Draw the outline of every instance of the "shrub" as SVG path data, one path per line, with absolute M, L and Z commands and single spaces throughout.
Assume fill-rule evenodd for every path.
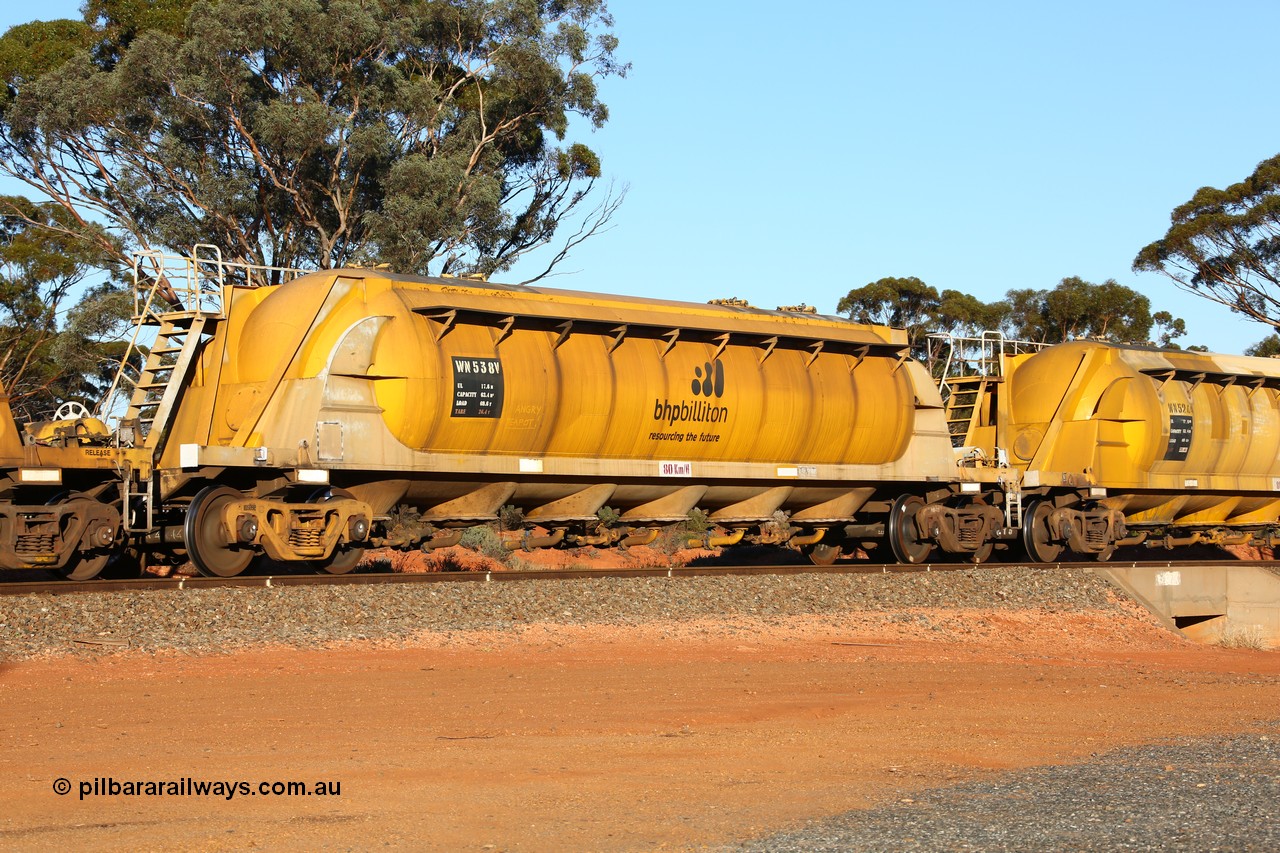
M 498 514 L 499 522 L 503 530 L 512 531 L 521 529 L 523 526 L 523 512 L 521 508 L 509 504 L 504 506 L 500 509 Z
M 482 525 L 469 528 L 463 532 L 460 542 L 461 545 L 505 564 L 511 558 L 511 553 L 505 546 L 501 538 L 493 528 L 487 525 Z
M 683 524 L 675 524 L 663 529 L 655 542 L 651 546 L 670 557 L 688 547 L 688 541 L 691 534 Z
M 1260 626 L 1256 625 L 1248 625 L 1238 626 L 1229 624 L 1222 633 L 1219 644 L 1225 648 L 1259 650 L 1266 650 L 1268 646 Z
M 688 532 L 694 534 L 700 534 L 704 533 L 712 527 L 708 513 L 702 509 L 694 508 L 689 511 L 687 519 L 684 523 L 684 529 Z

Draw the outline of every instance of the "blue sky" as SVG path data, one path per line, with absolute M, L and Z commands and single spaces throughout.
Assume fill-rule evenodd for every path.
M 1166 231 L 1170 211 L 1204 185 L 1224 186 L 1246 177 L 1261 160 L 1280 152 L 1280 118 L 1265 90 L 1275 71 L 1268 45 L 1280 27 L 1280 5 L 1273 2 L 1077 2 L 1069 4 L 922 2 L 675 3 L 662 0 L 613 0 L 621 57 L 634 65 L 627 79 L 607 81 L 602 92 L 612 116 L 604 130 L 576 134 L 601 154 L 607 175 L 631 187 L 612 229 L 579 247 L 548 286 L 694 300 L 736 295 L 764 308 L 804 301 L 830 313 L 843 293 L 884 276 L 917 276 L 936 287 L 963 290 L 990 302 L 1014 287 L 1050 288 L 1072 274 L 1096 282 L 1115 277 L 1188 322 L 1185 343 L 1235 353 L 1271 332 L 1205 300 L 1182 293 L 1161 276 L 1130 272 L 1133 255 Z M 77 17 L 77 0 L 48 0 L 36 7 L 40 18 Z M 517 281 L 542 269 L 534 257 L 504 278 Z M 7 5 L 0 13 L 0 29 L 29 18 Z

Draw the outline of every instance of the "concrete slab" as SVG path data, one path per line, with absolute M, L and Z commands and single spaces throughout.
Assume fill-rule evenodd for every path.
M 1149 568 L 1117 567 L 1099 567 L 1095 570 L 1153 613 L 1170 628 L 1195 641 L 1256 648 L 1280 648 L 1280 575 L 1269 569 L 1250 566 L 1210 565 Z

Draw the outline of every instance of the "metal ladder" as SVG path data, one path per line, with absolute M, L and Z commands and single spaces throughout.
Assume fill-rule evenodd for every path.
M 120 421 L 121 425 L 133 424 L 137 432 L 132 443 L 152 451 L 153 459 L 158 459 L 169 430 L 171 419 L 191 368 L 197 358 L 203 343 L 206 325 L 221 317 L 210 312 L 194 311 L 178 311 L 159 314 L 146 311 L 135 320 L 139 329 L 144 326 L 159 326 L 155 339 L 148 351 L 141 373 L 132 390 L 127 411 Z M 123 520 L 124 531 L 135 533 L 150 532 L 155 526 L 155 475 L 144 479 L 138 490 L 130 477 L 124 477 L 122 487 L 123 505 L 127 508 Z M 137 349 L 137 333 L 122 362 L 121 373 L 116 376 L 119 382 L 129 355 Z
M 221 318 L 221 286 L 223 279 L 223 265 L 217 247 L 196 246 L 190 258 L 174 258 L 158 252 L 136 252 L 133 266 L 134 288 L 133 331 L 110 387 L 94 412 L 117 422 L 116 437 L 121 445 L 146 448 L 158 459 L 182 390 L 203 343 L 207 325 Z M 122 480 L 123 526 L 127 532 L 148 532 L 155 527 L 155 476 L 135 484 L 131 475 Z M 127 391 L 130 381 L 126 371 L 136 354 L 147 352 L 137 379 Z M 121 415 L 117 409 L 125 393 L 129 394 L 127 411 Z M 156 329 L 154 339 L 147 345 L 149 330 Z M 215 286 L 202 286 L 205 278 Z M 213 251 L 200 256 L 201 248 Z
M 116 420 L 123 426 L 133 425 L 137 434 L 122 436 L 122 443 L 159 451 L 184 380 L 199 351 L 206 325 L 221 318 L 221 295 L 224 265 L 216 247 L 196 246 L 191 258 L 174 258 L 158 252 L 136 252 L 133 268 L 134 294 L 133 332 L 109 390 L 94 411 L 102 417 Z M 147 352 L 141 371 L 129 392 L 127 370 L 135 353 Z M 127 412 L 121 416 L 116 408 L 125 393 L 129 394 Z M 145 342 L 152 337 L 144 329 L 157 329 L 149 348 Z M 200 257 L 201 249 L 211 250 L 210 256 Z M 212 286 L 204 286 L 207 278 Z
M 209 244 L 196 244 L 190 256 L 175 256 L 152 250 L 133 253 L 134 329 L 108 392 L 94 410 L 101 418 L 124 423 L 134 418 L 148 448 L 159 449 L 182 384 L 197 354 L 204 335 L 214 330 L 205 328 L 223 319 L 223 292 L 228 283 L 242 288 L 276 285 L 302 274 L 302 269 L 223 261 L 219 248 Z M 143 333 L 144 328 L 158 328 L 132 392 L 124 389 L 131 383 L 126 374 L 132 357 L 143 350 L 150 335 Z M 126 393 L 130 394 L 127 414 L 121 415 L 117 409 Z M 121 443 L 135 444 L 136 438 Z
M 205 326 L 214 315 L 201 312 L 172 312 L 158 316 L 159 328 L 153 345 L 150 349 L 138 380 L 134 387 L 125 419 L 135 421 L 145 441 L 143 447 L 159 451 L 169 426 L 169 421 L 189 370 L 199 351 Z
M 1006 484 L 1005 495 L 1005 517 L 1006 527 L 1014 529 L 1021 529 L 1023 517 L 1023 494 L 1019 481 L 1011 484 Z
M 947 381 L 948 394 L 945 403 L 944 415 L 947 423 L 949 433 L 955 446 L 963 446 L 970 431 L 977 423 L 983 404 L 987 398 L 990 384 L 998 380 L 990 376 L 973 376 L 955 377 Z
M 963 446 L 973 427 L 977 426 L 985 402 L 995 386 L 1004 381 L 1005 357 L 1040 350 L 1045 344 L 1006 339 L 1001 331 L 983 331 L 978 337 L 966 337 L 943 333 L 930 335 L 928 365 L 944 399 L 944 415 L 954 446 Z
M 223 261 L 219 247 L 208 244 L 196 244 L 189 256 L 170 255 L 153 249 L 133 253 L 133 331 L 109 389 L 94 411 L 102 420 L 115 421 L 117 444 L 150 450 L 153 463 L 159 460 L 177 405 L 207 337 L 224 317 L 222 300 L 227 286 L 260 287 L 277 285 L 304 273 L 302 269 Z M 126 508 L 124 527 L 132 533 L 153 530 L 158 487 L 154 476 L 135 484 L 130 477 L 123 477 L 122 494 Z M 135 382 L 130 378 L 131 361 L 143 352 L 147 353 Z M 120 413 L 126 393 L 128 397 L 127 411 Z

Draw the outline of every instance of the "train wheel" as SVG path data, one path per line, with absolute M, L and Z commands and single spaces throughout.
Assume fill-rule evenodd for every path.
M 923 499 L 915 495 L 903 495 L 895 501 L 890 511 L 887 529 L 887 536 L 891 551 L 898 562 L 912 564 L 921 563 L 928 557 L 933 548 L 932 544 L 919 538 L 916 532 L 915 515 L 925 504 Z
M 307 561 L 308 565 L 318 572 L 323 572 L 336 575 L 345 574 L 354 570 L 359 563 L 363 555 L 362 549 L 356 548 L 347 548 L 343 549 L 335 548 L 334 553 L 326 560 Z
M 986 562 L 991 556 L 994 550 L 994 541 L 988 540 L 972 553 L 965 555 L 965 561 L 975 564 L 980 564 Z
M 95 555 L 90 555 L 77 551 L 71 555 L 66 564 L 57 573 L 67 580 L 78 581 L 90 580 L 98 576 L 107 565 L 112 556 L 109 552 Z M 94 503 L 93 499 L 79 493 L 69 494 L 64 493 L 49 503 L 62 503 L 64 496 L 66 504 L 78 504 L 88 506 Z
M 222 528 L 221 511 L 228 503 L 242 499 L 242 493 L 228 487 L 209 486 L 196 494 L 188 509 L 183 529 L 184 539 L 189 558 L 203 576 L 233 577 L 244 571 L 254 559 L 255 553 L 252 548 L 242 548 L 225 544 L 225 535 Z
M 109 553 L 96 556 L 86 556 L 77 552 L 71 556 L 66 565 L 57 571 L 64 579 L 75 581 L 83 581 L 92 579 L 98 576 L 106 566 L 111 556 Z
M 1023 515 L 1022 542 L 1029 559 L 1034 562 L 1048 563 L 1057 561 L 1063 549 L 1062 544 L 1054 544 L 1051 540 L 1051 533 L 1048 523 L 1048 519 L 1054 508 L 1050 501 L 1044 499 L 1033 501 Z
M 359 563 L 363 555 L 363 549 L 356 547 L 348 547 L 344 548 L 338 545 L 327 559 L 321 560 L 307 561 L 307 565 L 317 572 L 339 575 L 351 572 Z M 344 489 L 327 489 L 312 498 L 313 502 L 324 502 L 342 499 L 354 499 L 354 495 Z
M 830 566 L 842 555 L 842 547 L 825 544 L 816 544 L 809 550 L 807 555 L 813 564 L 819 566 Z

